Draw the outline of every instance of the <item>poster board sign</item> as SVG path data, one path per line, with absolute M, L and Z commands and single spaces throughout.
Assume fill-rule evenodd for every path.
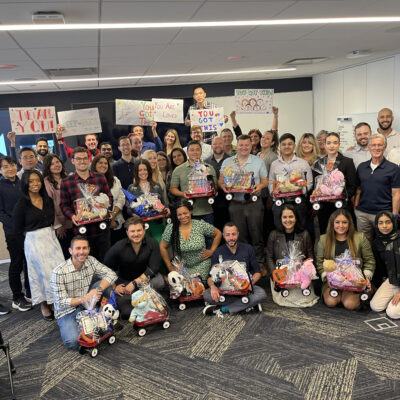
M 342 153 L 355 144 L 354 136 L 353 132 L 354 130 L 353 125 L 353 121 L 352 117 L 346 116 L 338 116 L 337 119 L 337 126 L 338 132 L 340 136 L 340 150 Z
M 153 103 L 148 101 L 136 100 L 130 100 L 116 99 L 116 125 L 137 125 L 148 126 L 154 119 L 154 110 Z
M 190 115 L 191 126 L 200 125 L 202 128 L 203 133 L 208 132 L 216 132 L 214 131 L 220 132 L 224 127 L 224 108 L 215 108 L 211 109 L 191 110 Z
M 183 100 L 169 99 L 159 99 L 153 98 L 152 101 L 154 109 L 154 120 L 158 122 L 183 123 Z
M 98 108 L 90 108 L 86 109 L 82 109 L 58 112 L 57 114 L 59 123 L 64 125 L 65 129 L 63 132 L 63 137 L 78 135 L 89 134 L 94 133 L 98 133 L 102 132 L 102 129 L 99 114 Z
M 56 124 L 57 126 L 55 107 L 53 106 L 46 106 L 44 107 L 23 107 L 9 108 L 10 120 L 12 129 L 17 135 L 34 134 L 48 134 L 56 132 Z
M 268 114 L 272 113 L 273 99 L 274 89 L 235 89 L 235 109 L 236 113 L 241 114 Z

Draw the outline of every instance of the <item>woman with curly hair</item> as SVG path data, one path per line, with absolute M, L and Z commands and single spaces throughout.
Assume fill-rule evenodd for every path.
M 179 199 L 171 209 L 171 213 L 172 223 L 167 226 L 163 234 L 160 246 L 161 255 L 169 271 L 176 270 L 172 264 L 168 252 L 168 248 L 172 248 L 172 259 L 176 257 L 182 261 L 184 266 L 192 273 L 198 273 L 204 282 L 207 280 L 211 264 L 211 256 L 217 248 L 221 240 L 221 232 L 212 225 L 200 220 L 196 220 L 192 219 L 192 214 L 193 206 L 185 199 Z M 209 250 L 206 249 L 206 237 L 212 237 L 212 244 Z

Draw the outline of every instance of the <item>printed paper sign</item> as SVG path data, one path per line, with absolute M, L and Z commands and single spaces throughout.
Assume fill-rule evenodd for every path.
M 157 99 L 153 98 L 152 101 L 154 109 L 154 120 L 158 122 L 183 123 L 183 100 L 165 99 Z
M 237 113 L 248 114 L 267 114 L 272 113 L 273 99 L 274 89 L 235 89 L 235 109 Z
M 76 135 L 89 134 L 94 133 L 98 133 L 102 132 L 102 129 L 99 114 L 98 108 L 91 108 L 87 109 L 83 109 L 59 112 L 57 114 L 59 123 L 64 125 L 65 129 L 63 133 L 64 137 Z
M 55 133 L 57 123 L 56 119 L 55 106 L 49 107 L 27 107 L 9 108 L 10 118 L 12 129 L 17 135 L 28 134 L 42 134 Z
M 190 113 L 191 126 L 200 125 L 202 128 L 203 133 L 211 131 L 212 132 L 216 131 L 219 132 L 224 128 L 224 108 L 215 108 L 213 109 L 191 110 Z
M 116 125 L 149 125 L 154 119 L 153 106 L 152 102 L 147 101 L 129 100 L 116 99 Z

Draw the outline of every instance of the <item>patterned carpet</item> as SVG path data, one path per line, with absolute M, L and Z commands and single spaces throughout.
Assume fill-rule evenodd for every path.
M 40 318 L 39 308 L 23 313 L 14 311 L 6 316 L 0 316 L 0 329 L 5 340 L 10 342 L 12 355 L 17 371 L 14 379 L 17 399 L 103 399 L 191 399 L 195 400 L 212 399 L 256 399 L 293 400 L 400 399 L 399 324 L 371 311 L 348 312 L 342 308 L 329 309 L 320 303 L 309 309 L 289 309 L 273 305 L 270 294 L 261 312 L 253 312 L 221 318 L 202 316 L 200 306 L 191 305 L 184 311 L 172 310 L 170 329 L 164 330 L 155 325 L 144 337 L 138 337 L 130 324 L 125 324 L 122 330 L 118 332 L 116 344 L 102 346 L 96 358 L 66 350 L 62 344 L 56 322 L 49 323 Z M 4 355 L 0 353 L 0 400 L 10 397 L 7 369 Z M 7 278 L 7 265 L 0 265 L 0 300 L 3 304 L 10 295 Z

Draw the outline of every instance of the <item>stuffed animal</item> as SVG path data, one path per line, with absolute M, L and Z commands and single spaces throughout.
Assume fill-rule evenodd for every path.
M 168 275 L 168 282 L 171 289 L 170 294 L 170 298 L 174 299 L 178 298 L 180 296 L 184 289 L 183 282 L 185 277 L 176 271 L 171 271 Z
M 168 275 L 168 281 L 171 289 L 170 296 L 171 298 L 176 299 L 182 295 L 191 296 L 199 296 L 203 294 L 205 290 L 205 288 L 198 274 L 190 274 L 187 270 L 185 275 L 177 271 L 171 271 Z
M 311 259 L 307 259 L 302 265 L 299 270 L 295 271 L 294 275 L 294 279 L 301 284 L 300 285 L 300 286 L 302 290 L 303 290 L 309 287 L 312 279 L 316 279 L 316 272 L 315 267 Z
M 336 264 L 334 260 L 332 260 L 324 259 L 323 263 L 323 267 L 325 272 L 333 272 L 336 268 Z
M 131 302 L 132 306 L 134 307 L 131 313 L 128 321 L 132 323 L 136 321 L 141 322 L 146 321 L 146 316 L 149 312 L 154 311 L 155 305 L 151 299 L 146 292 L 141 290 L 138 290 L 132 293 Z

